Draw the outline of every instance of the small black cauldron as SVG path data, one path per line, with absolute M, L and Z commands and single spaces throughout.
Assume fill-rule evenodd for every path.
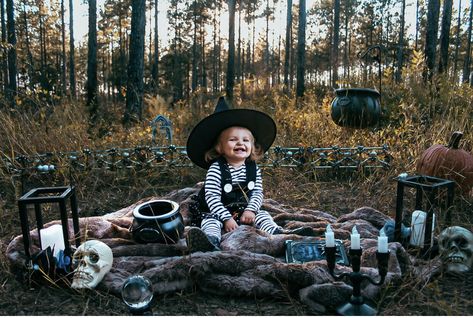
M 332 118 L 336 124 L 343 127 L 360 128 L 364 128 L 373 126 L 377 124 L 381 115 L 380 94 L 377 90 L 366 88 L 341 88 L 335 90 L 336 96 L 332 102 L 331 115 Z
M 184 229 L 183 219 L 177 202 L 167 200 L 153 200 L 141 204 L 135 207 L 133 211 L 134 220 L 130 230 L 134 240 L 140 243 L 155 243 L 176 244 L 181 237 Z

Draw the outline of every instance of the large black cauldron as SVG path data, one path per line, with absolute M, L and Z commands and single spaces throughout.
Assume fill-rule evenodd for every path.
M 345 127 L 358 128 L 364 128 L 376 125 L 381 117 L 380 94 L 377 90 L 366 88 L 341 88 L 335 90 L 336 96 L 332 102 L 331 117 L 337 125 Z
M 178 203 L 168 200 L 153 200 L 141 204 L 135 207 L 133 214 L 134 218 L 131 230 L 132 235 L 134 240 L 140 243 L 159 243 L 174 244 L 181 238 L 184 228 L 183 219 L 180 213 Z

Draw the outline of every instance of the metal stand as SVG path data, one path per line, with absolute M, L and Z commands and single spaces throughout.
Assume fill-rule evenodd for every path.
M 413 175 L 415 176 L 399 177 L 394 178 L 397 182 L 396 212 L 394 236 L 395 241 L 401 242 L 401 224 L 403 220 L 404 188 L 407 187 L 411 187 L 416 189 L 415 205 L 415 210 L 422 210 L 427 212 L 424 241 L 424 248 L 430 248 L 431 244 L 432 226 L 432 218 L 435 207 L 439 207 L 438 196 L 438 191 L 443 188 L 447 188 L 447 197 L 446 204 L 447 210 L 445 219 L 448 226 L 451 222 L 451 213 L 449 207 L 453 204 L 455 182 L 435 177 L 422 175 Z M 427 196 L 426 205 L 426 209 L 424 210 L 422 202 L 424 196 Z
M 22 196 L 18 201 L 20 219 L 24 245 L 26 260 L 27 264 L 29 264 L 31 260 L 31 241 L 27 209 L 28 205 L 34 205 L 37 225 L 39 242 L 41 242 L 40 231 L 43 227 L 43 222 L 41 204 L 46 203 L 58 203 L 59 205 L 61 222 L 65 247 L 64 254 L 71 257 L 71 250 L 69 242 L 68 217 L 66 206 L 67 201 L 69 198 L 72 215 L 75 242 L 78 248 L 80 244 L 80 230 L 79 225 L 77 203 L 75 193 L 75 188 L 70 186 L 66 186 L 64 187 L 54 187 L 36 188 L 31 190 Z
M 336 247 L 325 247 L 325 251 L 328 269 L 330 273 L 336 280 L 340 280 L 346 277 L 350 279 L 353 287 L 353 292 L 350 301 L 337 308 L 337 313 L 341 315 L 350 316 L 368 316 L 377 315 L 377 310 L 365 303 L 362 295 L 361 294 L 361 284 L 364 280 L 368 280 L 370 283 L 378 286 L 383 284 L 386 277 L 390 252 L 382 253 L 377 252 L 376 254 L 378 262 L 378 272 L 380 277 L 379 281 L 374 281 L 370 276 L 360 273 L 362 249 L 355 250 L 351 249 L 349 251 L 349 255 L 353 272 L 337 274 L 334 273 L 336 253 Z

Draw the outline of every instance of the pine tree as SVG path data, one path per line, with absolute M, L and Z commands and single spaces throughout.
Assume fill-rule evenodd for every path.
M 132 0 L 132 9 L 131 26 L 129 50 L 128 75 L 126 98 L 126 108 L 124 118 L 124 124 L 128 124 L 133 120 L 141 120 L 142 116 L 144 85 L 143 79 L 144 69 L 144 40 L 145 36 L 146 12 L 145 0 Z

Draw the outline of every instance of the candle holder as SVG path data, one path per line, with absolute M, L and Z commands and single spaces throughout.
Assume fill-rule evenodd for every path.
M 385 253 L 377 252 L 378 272 L 380 277 L 378 281 L 373 280 L 370 276 L 360 273 L 362 249 L 349 249 L 349 256 L 353 272 L 345 272 L 338 274 L 334 273 L 336 262 L 336 247 L 325 247 L 325 251 L 328 269 L 332 277 L 336 280 L 341 280 L 346 277 L 350 279 L 353 287 L 353 292 L 350 301 L 342 305 L 337 308 L 337 313 L 341 315 L 360 316 L 366 316 L 377 315 L 377 310 L 364 302 L 364 298 L 361 294 L 361 284 L 364 280 L 368 280 L 371 284 L 379 286 L 383 284 L 387 274 L 390 251 L 389 250 Z

